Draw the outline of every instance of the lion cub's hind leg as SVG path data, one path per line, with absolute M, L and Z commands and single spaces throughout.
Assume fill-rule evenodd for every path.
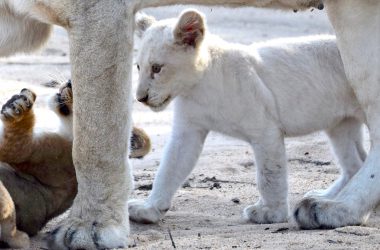
M 363 146 L 362 129 L 362 123 L 354 118 L 346 118 L 333 128 L 327 131 L 326 132 L 330 140 L 333 151 L 341 168 L 341 174 L 339 178 L 325 190 L 312 190 L 305 194 L 305 197 L 311 197 L 315 196 L 333 199 L 344 187 L 359 170 L 362 166 L 366 158 L 366 153 Z
M 16 218 L 15 207 L 12 199 L 10 195 L 0 180 L 0 240 L 8 244 L 12 248 L 28 248 L 30 243 L 29 242 L 29 238 L 27 234 L 16 229 Z

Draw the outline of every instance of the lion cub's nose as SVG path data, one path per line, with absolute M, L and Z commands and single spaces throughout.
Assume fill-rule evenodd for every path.
M 141 98 L 136 99 L 140 102 L 145 103 L 148 101 L 148 95 L 145 96 Z

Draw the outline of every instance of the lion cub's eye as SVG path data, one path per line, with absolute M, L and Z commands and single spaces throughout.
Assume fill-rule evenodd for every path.
M 162 65 L 157 64 L 153 64 L 152 67 L 152 73 L 159 73 L 161 71 Z
M 137 66 L 138 71 L 140 71 L 140 67 L 138 63 Z

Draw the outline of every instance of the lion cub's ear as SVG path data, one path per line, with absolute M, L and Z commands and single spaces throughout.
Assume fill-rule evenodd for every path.
M 152 16 L 147 15 L 144 13 L 138 13 L 136 14 L 135 23 L 135 29 L 137 36 L 141 38 L 143 35 L 143 34 L 152 24 L 156 22 L 156 19 Z
M 176 43 L 183 45 L 191 46 L 195 48 L 201 43 L 204 37 L 205 29 L 205 21 L 203 14 L 195 10 L 186 10 L 180 15 L 179 20 L 174 29 L 173 33 Z

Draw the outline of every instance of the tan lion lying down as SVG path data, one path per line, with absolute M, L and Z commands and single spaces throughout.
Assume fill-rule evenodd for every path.
M 50 106 L 57 115 L 60 128 L 48 129 L 46 122 L 40 126 L 38 116 L 34 114 L 33 105 L 37 96 L 31 91 L 25 88 L 19 94 L 15 95 L 4 104 L 1 110 L 0 137 L 0 225 L 1 233 L 0 240 L 5 242 L 13 248 L 27 248 L 29 244 L 29 239 L 27 234 L 34 235 L 52 218 L 62 213 L 70 207 L 77 193 L 77 183 L 74 166 L 72 160 L 72 92 L 71 83 L 67 82 L 50 101 Z M 131 140 L 132 149 L 129 157 L 140 158 L 146 155 L 150 149 L 150 141 L 145 132 L 137 128 L 133 128 Z M 52 112 L 48 117 L 49 123 L 57 119 Z M 17 230 L 16 223 L 18 228 L 26 233 Z

